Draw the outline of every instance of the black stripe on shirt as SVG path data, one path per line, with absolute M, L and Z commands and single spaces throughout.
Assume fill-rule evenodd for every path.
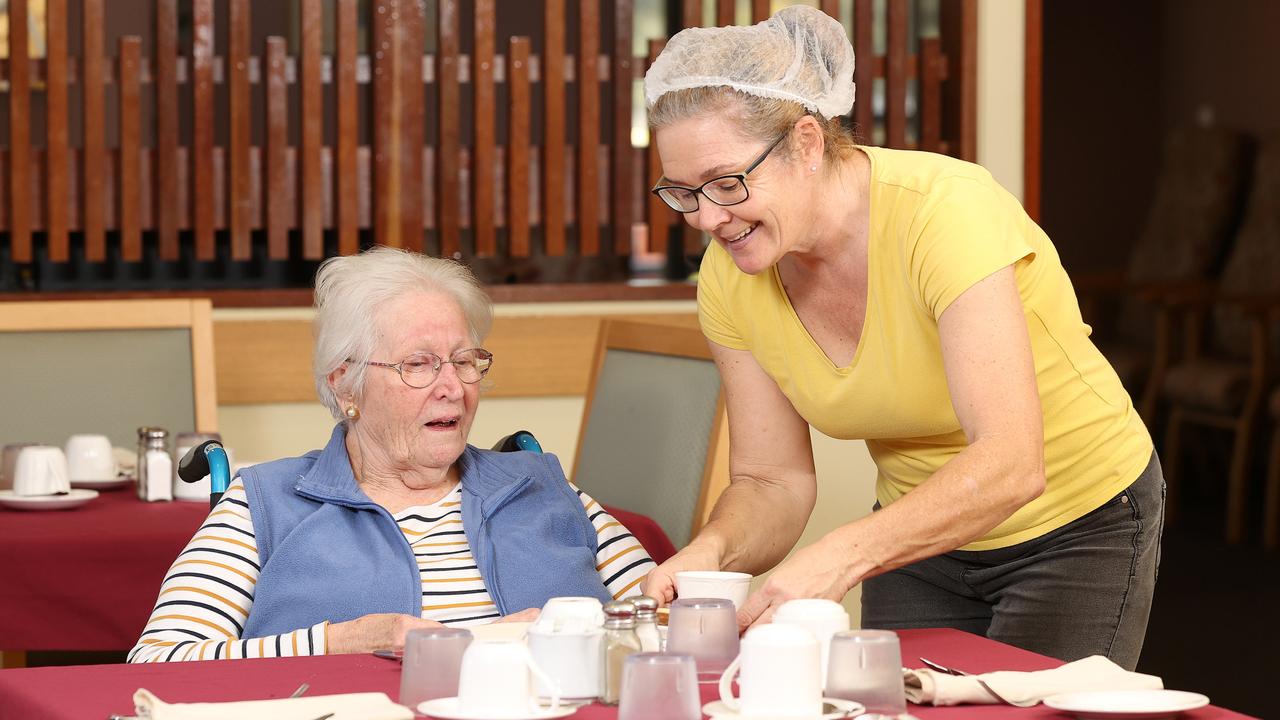
M 635 538 L 632 534 L 628 532 L 617 536 L 609 540 L 599 544 L 597 549 L 598 551 L 603 550 L 607 547 L 615 543 L 628 538 Z
M 202 608 L 215 613 L 223 617 L 236 627 L 237 635 L 243 635 L 243 626 L 230 615 L 216 606 L 207 603 L 190 600 L 174 600 L 158 603 L 155 607 L 156 611 L 163 607 L 180 606 L 189 606 Z
M 432 553 L 415 553 L 415 557 L 421 558 L 426 557 L 440 557 L 452 555 L 466 554 L 471 552 L 469 546 L 461 549 L 453 551 L 438 552 Z
M 171 661 L 177 651 L 195 643 L 192 641 L 182 641 L 173 646 L 166 658 L 165 662 Z
M 179 554 L 179 557 L 190 553 L 199 552 L 206 552 L 218 554 L 234 558 L 243 562 L 251 566 L 256 570 L 260 570 L 260 566 L 256 563 L 241 555 L 234 552 L 210 548 L 196 547 L 186 549 Z
M 604 585 L 607 587 L 624 574 L 633 569 L 644 564 L 654 562 L 650 559 L 646 557 L 626 566 L 604 581 Z
M 474 565 L 469 566 L 433 568 L 427 567 L 419 567 L 419 573 L 434 572 L 449 572 L 471 570 L 478 570 L 478 566 Z
M 201 529 L 218 528 L 228 529 L 246 536 L 250 538 L 256 538 L 254 533 L 231 525 L 227 523 L 220 523 L 207 523 L 201 526 Z
M 413 514 L 402 516 L 396 518 L 397 522 L 402 522 L 408 520 L 417 520 L 428 523 L 433 523 L 455 514 L 460 515 L 462 510 L 459 508 L 447 512 L 437 517 L 429 518 L 421 515 Z
M 423 591 L 423 597 L 433 596 L 460 595 L 476 594 L 483 593 L 487 593 L 486 589 L 481 588 L 477 590 L 440 591 Z
M 167 579 L 173 579 L 181 577 L 192 577 L 199 578 L 215 582 L 235 591 L 239 593 L 251 601 L 254 599 L 253 594 L 234 584 L 224 579 L 214 576 L 202 573 L 186 572 L 170 574 Z

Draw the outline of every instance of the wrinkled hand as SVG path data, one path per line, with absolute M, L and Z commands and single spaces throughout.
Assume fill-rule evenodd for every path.
M 649 572 L 642 586 L 642 593 L 658 600 L 661 606 L 667 605 L 676 598 L 675 573 L 683 571 L 708 570 L 715 571 L 721 569 L 721 558 L 718 553 L 708 548 L 696 545 L 690 545 Z
M 494 622 L 496 623 L 527 622 L 532 622 L 536 621 L 540 613 L 540 608 L 529 608 L 502 617 Z
M 404 614 L 390 613 L 366 615 L 351 621 L 329 624 L 326 636 L 326 654 L 367 653 L 379 650 L 403 651 L 405 636 L 409 630 L 421 628 L 434 628 L 445 627 L 440 623 Z
M 738 611 L 739 629 L 744 631 L 750 627 L 770 622 L 777 607 L 789 600 L 799 598 L 820 598 L 841 601 L 855 583 L 843 553 L 835 552 L 822 540 L 800 550 L 774 570 L 762 588 L 751 595 Z

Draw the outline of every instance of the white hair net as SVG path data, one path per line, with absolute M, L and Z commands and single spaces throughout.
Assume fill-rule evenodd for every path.
M 806 6 L 792 6 L 779 11 L 767 20 L 750 27 L 688 28 L 673 36 L 645 76 L 646 103 L 650 108 L 663 95 L 671 91 L 701 87 L 727 87 L 750 95 L 793 101 L 826 118 L 834 118 L 848 113 L 854 102 L 854 53 L 846 32 L 839 22 L 820 10 Z

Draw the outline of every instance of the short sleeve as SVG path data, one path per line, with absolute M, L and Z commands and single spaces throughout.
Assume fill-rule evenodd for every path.
M 734 325 L 732 318 L 727 309 L 730 304 L 725 296 L 725 273 L 737 271 L 732 262 L 718 245 L 712 244 L 705 253 L 700 268 L 698 276 L 697 299 L 699 320 L 702 332 L 707 339 L 720 345 L 733 349 L 746 350 L 748 346 Z
M 921 209 L 920 220 L 911 230 L 906 247 L 908 268 L 921 305 L 936 319 L 964 292 L 994 272 L 1025 259 L 1034 259 L 1035 250 L 1024 233 L 1028 220 L 1018 201 L 992 181 L 986 182 L 975 178 L 957 177 L 942 181 L 933 190 Z

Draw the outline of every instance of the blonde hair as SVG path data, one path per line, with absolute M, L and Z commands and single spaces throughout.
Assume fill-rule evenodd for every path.
M 847 157 L 858 146 L 858 139 L 853 130 L 844 126 L 840 118 L 828 119 L 817 113 L 810 112 L 802 105 L 796 102 L 747 94 L 727 87 L 704 86 L 670 91 L 658 98 L 649 111 L 649 125 L 654 132 L 691 117 L 721 114 L 727 115 L 745 137 L 762 142 L 770 142 L 787 132 L 805 115 L 812 115 L 823 129 L 824 157 L 831 161 L 838 161 Z M 777 148 L 788 157 L 792 154 L 792 138 L 788 139 Z
M 380 313 L 389 302 L 414 293 L 441 293 L 456 301 L 463 314 L 474 343 L 483 342 L 492 324 L 491 302 L 482 285 L 466 266 L 454 261 L 388 247 L 375 247 L 357 255 L 330 258 L 321 264 L 316 276 L 314 298 L 315 305 L 313 375 L 319 398 L 336 419 L 344 419 L 338 393 L 360 396 L 366 374 L 366 365 L 379 341 Z M 337 393 L 328 384 L 328 375 L 350 360 L 351 366 L 343 376 Z M 440 308 L 422 307 L 422 313 L 440 312 Z

